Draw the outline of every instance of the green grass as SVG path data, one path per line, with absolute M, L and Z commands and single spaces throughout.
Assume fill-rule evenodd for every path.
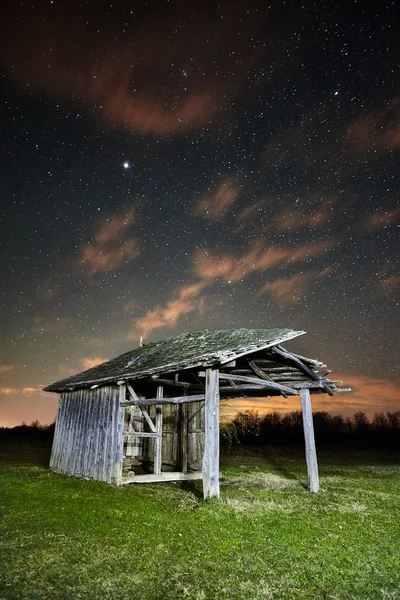
M 186 488 L 176 484 L 134 486 L 119 488 L 54 474 L 47 468 L 48 448 L 28 445 L 0 447 L 0 600 L 115 599 L 265 599 L 400 599 L 400 468 L 393 457 L 385 461 L 373 454 L 353 453 L 338 455 L 326 452 L 320 455 L 321 492 L 313 496 L 306 491 L 306 473 L 302 452 L 269 448 L 264 453 L 248 452 L 224 457 L 221 502 L 204 503 L 199 498 L 201 486 Z

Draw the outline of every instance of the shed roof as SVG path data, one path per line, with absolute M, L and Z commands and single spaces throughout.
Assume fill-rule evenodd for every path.
M 194 333 L 185 333 L 175 337 L 143 345 L 125 353 L 109 361 L 73 376 L 56 382 L 43 389 L 50 392 L 60 392 L 87 387 L 98 384 L 115 382 L 122 379 L 133 380 L 198 366 L 216 366 L 224 364 L 239 356 L 249 354 L 281 343 L 294 338 L 305 333 L 304 331 L 295 331 L 291 329 L 261 329 L 235 329 L 211 331 L 207 330 Z

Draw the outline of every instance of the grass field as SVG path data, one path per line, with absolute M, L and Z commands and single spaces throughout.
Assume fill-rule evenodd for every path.
M 275 599 L 280 600 L 311 599 L 400 599 L 400 467 L 395 458 L 352 452 L 338 454 L 320 453 L 321 493 L 313 496 L 306 491 L 306 473 L 302 451 L 269 448 L 262 452 L 242 452 L 223 457 L 222 501 L 205 503 L 200 500 L 200 485 L 188 488 L 175 484 L 136 486 L 118 488 L 54 474 L 47 467 L 48 447 L 18 444 L 0 446 L 0 600 L 115 599 Z

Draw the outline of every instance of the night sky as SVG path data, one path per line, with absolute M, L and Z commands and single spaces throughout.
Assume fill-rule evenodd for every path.
M 400 17 L 396 2 L 258 1 L 214 3 L 182 1 L 143 2 L 5 1 L 0 9 L 1 251 L 2 256 L 0 390 L 0 425 L 11 426 L 27 421 L 53 422 L 58 396 L 41 392 L 42 387 L 138 346 L 141 334 L 146 342 L 200 329 L 292 327 L 308 334 L 286 344 L 288 349 L 325 361 L 354 393 L 315 397 L 314 408 L 349 415 L 357 411 L 400 410 L 399 353 L 400 93 Z M 261 411 L 298 409 L 298 398 L 250 399 L 248 403 Z

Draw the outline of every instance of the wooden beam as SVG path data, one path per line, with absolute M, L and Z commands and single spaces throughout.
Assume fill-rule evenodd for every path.
M 314 390 L 325 390 L 325 383 L 321 381 L 309 381 L 307 382 L 292 382 L 290 383 L 291 387 L 292 387 L 297 390 L 305 389 Z
M 183 402 L 180 408 L 181 424 L 181 430 L 180 434 L 181 442 L 181 468 L 183 473 L 187 473 L 188 469 L 188 404 Z M 187 394 L 187 388 L 186 391 Z
M 160 475 L 162 470 L 162 434 L 163 424 L 162 405 L 158 404 L 156 407 L 156 414 L 155 425 L 156 429 L 160 436 L 154 440 L 154 475 Z M 163 395 L 163 388 L 160 384 L 157 388 L 157 399 L 162 399 Z
M 127 437 L 131 437 L 130 436 L 134 437 L 145 438 L 159 438 L 161 435 L 157 432 L 150 432 L 132 431 L 124 435 Z
M 123 485 L 139 483 L 158 483 L 174 481 L 198 480 L 202 479 L 202 472 L 198 471 L 196 472 L 191 472 L 187 473 L 179 472 L 165 472 L 158 475 L 152 474 L 148 474 L 134 475 L 130 477 L 123 480 L 122 483 Z
M 203 492 L 205 499 L 209 499 L 220 495 L 219 482 L 219 374 L 218 369 L 214 369 L 208 368 L 205 373 L 205 382 L 206 386 L 205 401 L 205 431 L 204 450 L 202 466 Z
M 319 489 L 319 480 L 318 467 L 315 442 L 310 394 L 309 389 L 302 389 L 300 392 L 300 397 L 302 412 L 305 443 L 306 458 L 308 477 L 308 490 L 313 493 L 318 493 Z
M 200 394 L 196 395 L 186 396 L 170 397 L 161 399 L 155 398 L 143 399 L 132 401 L 122 402 L 120 406 L 129 406 L 133 405 L 142 406 L 156 405 L 173 404 L 189 403 L 194 402 L 205 400 L 205 394 Z
M 283 348 L 279 346 L 276 346 L 272 349 L 275 354 L 285 359 L 295 363 L 304 372 L 312 379 L 316 381 L 322 381 L 322 378 L 318 375 L 309 367 L 303 363 L 301 359 L 288 352 Z M 333 396 L 333 393 L 328 386 L 324 386 L 325 391 L 330 395 Z
M 316 367 L 320 367 L 325 368 L 326 366 L 323 362 L 303 356 L 298 354 L 293 353 L 290 353 L 293 357 L 297 358 Z M 280 346 L 278 347 L 286 352 L 286 350 Z
M 297 391 L 291 388 L 276 383 L 253 377 L 242 376 L 238 375 L 234 375 L 223 373 L 219 373 L 219 378 L 227 380 L 243 382 L 243 383 L 256 384 L 266 388 L 277 390 L 284 393 L 294 395 L 298 395 Z M 202 375 L 202 373 L 199 374 Z
M 158 385 L 164 385 L 172 387 L 180 387 L 186 389 L 191 389 L 195 390 L 204 389 L 204 385 L 180 381 L 176 380 L 171 380 L 157 377 L 148 379 L 148 383 L 155 383 Z

